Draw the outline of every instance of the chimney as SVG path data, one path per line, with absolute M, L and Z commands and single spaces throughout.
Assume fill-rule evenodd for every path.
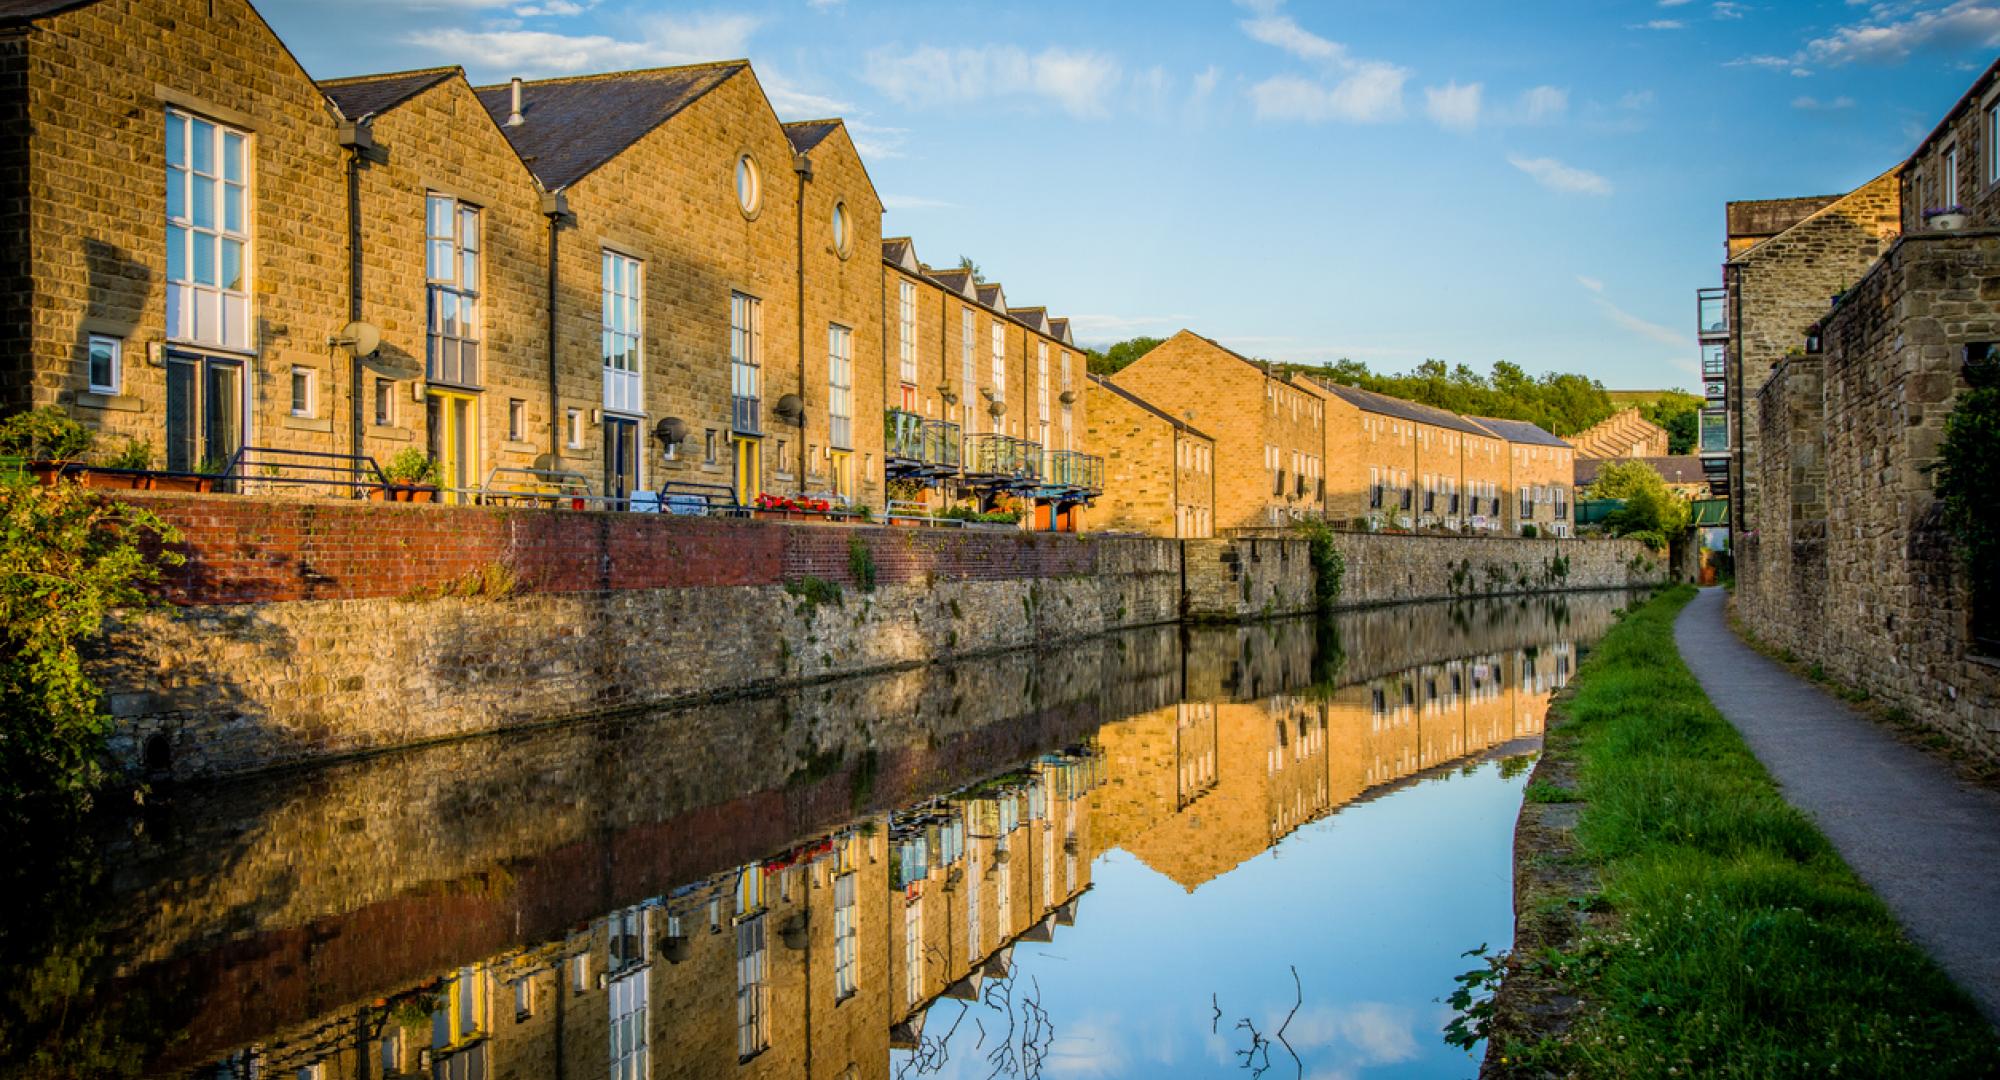
M 522 110 L 522 80 L 519 76 L 512 78 L 510 86 L 510 112 L 505 125 L 511 127 L 520 126 L 524 121 Z

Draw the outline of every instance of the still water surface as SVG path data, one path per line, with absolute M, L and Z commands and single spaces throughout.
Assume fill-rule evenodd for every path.
M 1609 594 L 1356 612 L 1333 622 L 1127 632 L 1045 655 L 1019 654 L 835 683 L 749 700 L 424 749 L 299 775 L 177 793 L 62 850 L 64 859 L 10 868 L 19 913 L 1 933 L 0 1075 L 131 1073 L 160 1076 L 489 1080 L 518 1077 L 1469 1076 L 1474 1062 L 1440 1040 L 1446 995 L 1469 947 L 1511 939 L 1510 834 L 1547 701 L 1627 597 Z

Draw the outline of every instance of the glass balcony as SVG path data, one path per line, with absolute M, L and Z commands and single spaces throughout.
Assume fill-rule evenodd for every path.
M 948 421 L 928 420 L 923 423 L 923 461 L 925 465 L 944 473 L 956 472 L 960 468 L 962 457 L 962 442 L 960 425 Z
M 732 431 L 743 434 L 761 434 L 761 399 L 753 396 L 732 395 Z
M 1726 289 L 1718 288 L 1699 289 L 1697 293 L 1698 334 L 1703 338 L 1726 337 L 1728 333 L 1727 298 Z
M 1709 381 L 1704 384 L 1705 399 L 1709 408 L 1719 408 L 1726 396 L 1726 383 L 1719 381 Z
M 1720 380 L 1726 378 L 1727 371 L 1726 342 L 1708 342 L 1701 345 L 1701 355 L 1702 375 L 1703 379 Z
M 1031 483 L 1039 480 L 1042 472 L 1042 452 L 1039 444 L 1010 436 L 995 434 L 977 434 L 965 437 L 965 467 L 968 475 L 997 480 Z
M 1699 418 L 1699 451 L 1702 455 L 1727 454 L 1730 448 L 1728 415 L 1722 409 L 1704 409 Z
M 1044 477 L 1048 486 L 1072 488 L 1078 491 L 1095 493 L 1102 490 L 1103 478 L 1103 463 L 1100 457 L 1076 451 L 1051 451 L 1047 455 Z
M 919 414 L 892 408 L 885 411 L 885 453 L 892 465 L 900 462 L 913 463 L 922 463 L 924 459 L 924 418 Z

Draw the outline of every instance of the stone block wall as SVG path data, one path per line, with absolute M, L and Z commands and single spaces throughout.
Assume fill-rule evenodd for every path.
M 1664 558 L 1635 540 L 1562 540 L 1545 538 L 1411 535 L 1337 531 L 1336 542 L 1346 566 L 1339 606 L 1344 608 L 1472 596 L 1567 590 L 1636 588 L 1665 582 L 1670 574 Z
M 1190 619 L 1232 621 L 1310 612 L 1316 607 L 1315 587 L 1308 542 L 1294 538 L 1239 537 L 1230 539 L 1189 540 L 1183 543 L 1185 613 Z
M 1739 564 L 1738 594 L 1748 607 L 1760 609 L 1769 629 L 1766 641 L 1798 652 L 1806 646 L 1802 636 L 1814 633 L 1824 617 L 1824 583 L 1826 572 L 1826 507 L 1823 387 L 1824 364 L 1820 356 L 1799 356 L 1781 362 L 1758 396 L 1758 411 L 1762 451 L 1753 461 L 1766 494 L 1745 537 L 1750 546 Z
M 1983 754 L 2000 758 L 2000 664 L 1971 647 L 1969 584 L 1949 535 L 1941 528 L 1928 467 L 1936 461 L 1945 420 L 1966 384 L 1961 370 L 1968 346 L 2000 340 L 2000 230 L 1907 235 L 1843 300 L 1824 325 L 1824 384 L 1815 403 L 1809 383 L 1787 401 L 1795 414 L 1783 430 L 1824 455 L 1824 537 L 1810 515 L 1811 499 L 1795 497 L 1790 521 L 1760 510 L 1754 543 L 1740 552 L 1756 577 L 1739 610 L 1753 631 Z M 1794 468 L 1802 453 L 1764 463 L 1765 476 L 1790 475 L 1810 494 L 1811 471 Z M 1816 542 L 1825 547 L 1816 564 L 1810 551 Z

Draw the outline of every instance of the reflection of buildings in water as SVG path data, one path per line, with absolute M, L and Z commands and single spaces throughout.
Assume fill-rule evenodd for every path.
M 926 1005 L 947 992 L 977 998 L 985 979 L 1005 976 L 1015 940 L 1050 940 L 1055 924 L 1072 922 L 1074 901 L 1088 888 L 1089 799 L 1099 772 L 1087 754 L 1055 754 L 966 792 L 892 814 L 869 817 L 828 837 L 595 919 L 563 938 L 463 966 L 383 1001 L 335 1013 L 229 1057 L 216 1065 L 215 1077 L 296 1076 L 303 1080 L 419 1076 L 442 1080 L 609 1074 L 614 1080 L 711 1075 L 850 1077 L 886 1075 L 891 1046 L 917 1043 Z

